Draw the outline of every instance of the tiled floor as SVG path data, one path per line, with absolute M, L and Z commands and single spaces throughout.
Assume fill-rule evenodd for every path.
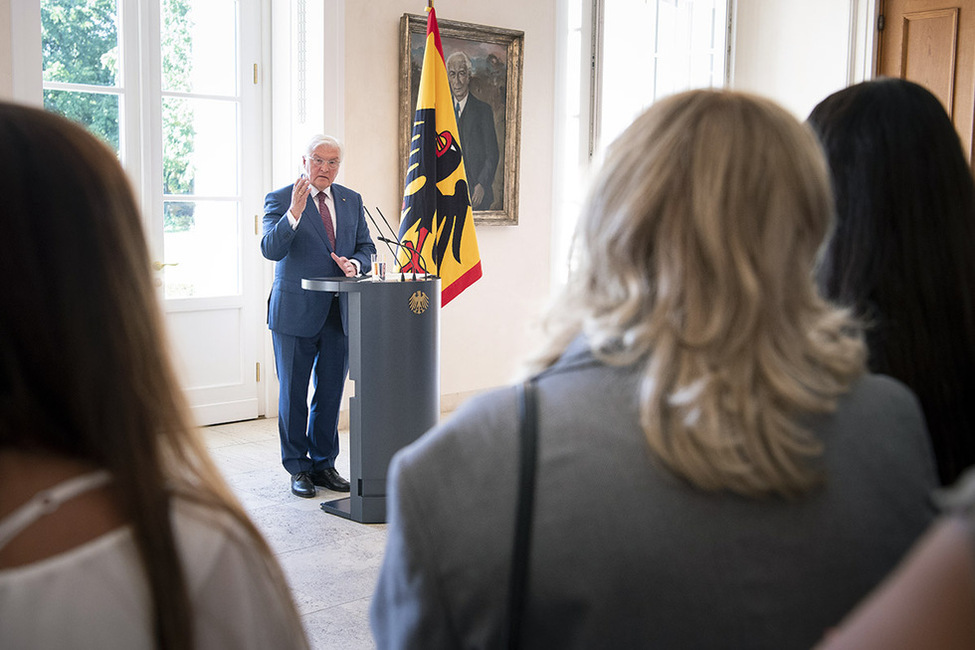
M 384 550 L 386 538 L 386 524 L 362 524 L 325 513 L 320 508 L 321 502 L 344 496 L 321 488 L 315 499 L 298 498 L 290 493 L 290 478 L 281 465 L 276 419 L 259 419 L 204 428 L 202 433 L 215 460 L 238 497 L 275 552 L 291 584 L 312 648 L 316 650 L 354 650 L 375 648 L 368 627 L 368 606 Z M 340 431 L 340 454 L 335 466 L 344 477 L 349 477 L 348 431 Z

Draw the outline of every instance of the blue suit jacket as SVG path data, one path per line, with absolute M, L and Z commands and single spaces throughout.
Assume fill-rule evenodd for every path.
M 466 104 L 458 123 L 460 143 L 463 154 L 468 183 L 472 194 L 475 186 L 479 183 L 483 186 L 485 193 L 480 205 L 471 206 L 476 210 L 489 210 L 494 202 L 493 185 L 499 160 L 499 148 L 496 134 L 493 111 L 490 105 L 469 93 Z
M 261 250 L 266 258 L 277 262 L 268 305 L 268 324 L 271 330 L 284 334 L 303 337 L 315 336 L 324 324 L 332 303 L 331 295 L 302 289 L 302 278 L 345 277 L 331 257 L 332 249 L 328 242 L 323 223 L 315 201 L 309 196 L 297 228 L 293 229 L 286 214 L 290 205 L 293 185 L 289 185 L 266 195 Z M 365 219 L 361 197 L 357 192 L 333 183 L 331 189 L 335 207 L 336 231 L 335 254 L 359 261 L 362 274 L 371 270 L 371 255 L 376 252 Z M 347 294 L 341 293 L 339 302 L 344 330 L 347 334 Z

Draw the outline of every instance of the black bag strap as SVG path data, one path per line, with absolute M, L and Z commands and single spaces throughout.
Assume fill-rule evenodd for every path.
M 535 380 L 532 378 L 525 381 L 519 388 L 520 450 L 518 500 L 509 587 L 507 621 L 508 648 L 513 649 L 520 647 L 521 627 L 522 618 L 527 591 L 527 581 L 531 541 L 531 528 L 533 513 L 537 456 L 537 405 Z

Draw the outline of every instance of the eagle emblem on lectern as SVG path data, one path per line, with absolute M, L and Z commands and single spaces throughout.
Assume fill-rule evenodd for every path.
M 429 306 L 429 298 L 422 290 L 418 290 L 412 294 L 409 299 L 409 307 L 412 312 L 419 315 L 425 312 Z

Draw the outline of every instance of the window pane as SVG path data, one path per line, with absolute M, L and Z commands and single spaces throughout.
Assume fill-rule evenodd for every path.
M 163 91 L 232 96 L 237 93 L 237 0 L 163 0 L 161 7 L 163 27 Z
M 600 119 L 599 132 L 602 146 L 607 145 L 641 111 L 653 101 L 653 93 L 655 73 L 654 45 L 658 38 L 656 18 L 656 3 L 639 0 L 622 0 L 605 3 L 600 71 L 602 79 L 602 94 L 599 110 Z
M 41 0 L 43 67 L 43 81 L 109 86 L 118 86 L 117 77 L 119 72 L 118 49 L 118 14 L 116 0 Z
M 235 196 L 238 191 L 238 157 L 237 136 L 238 107 L 236 102 L 168 97 L 163 100 L 164 194 L 188 194 L 212 196 Z
M 602 94 L 600 101 L 600 146 L 605 147 L 645 108 L 661 97 L 691 88 L 724 85 L 726 9 L 727 0 L 615 0 L 604 4 L 603 49 L 601 58 Z
M 165 298 L 208 297 L 239 294 L 239 257 L 238 203 L 234 201 L 164 201 L 164 261 L 171 266 L 165 266 Z
M 97 93 L 54 90 L 44 90 L 44 108 L 49 111 L 60 114 L 81 124 L 104 141 L 118 153 L 119 149 L 120 99 L 118 95 Z

